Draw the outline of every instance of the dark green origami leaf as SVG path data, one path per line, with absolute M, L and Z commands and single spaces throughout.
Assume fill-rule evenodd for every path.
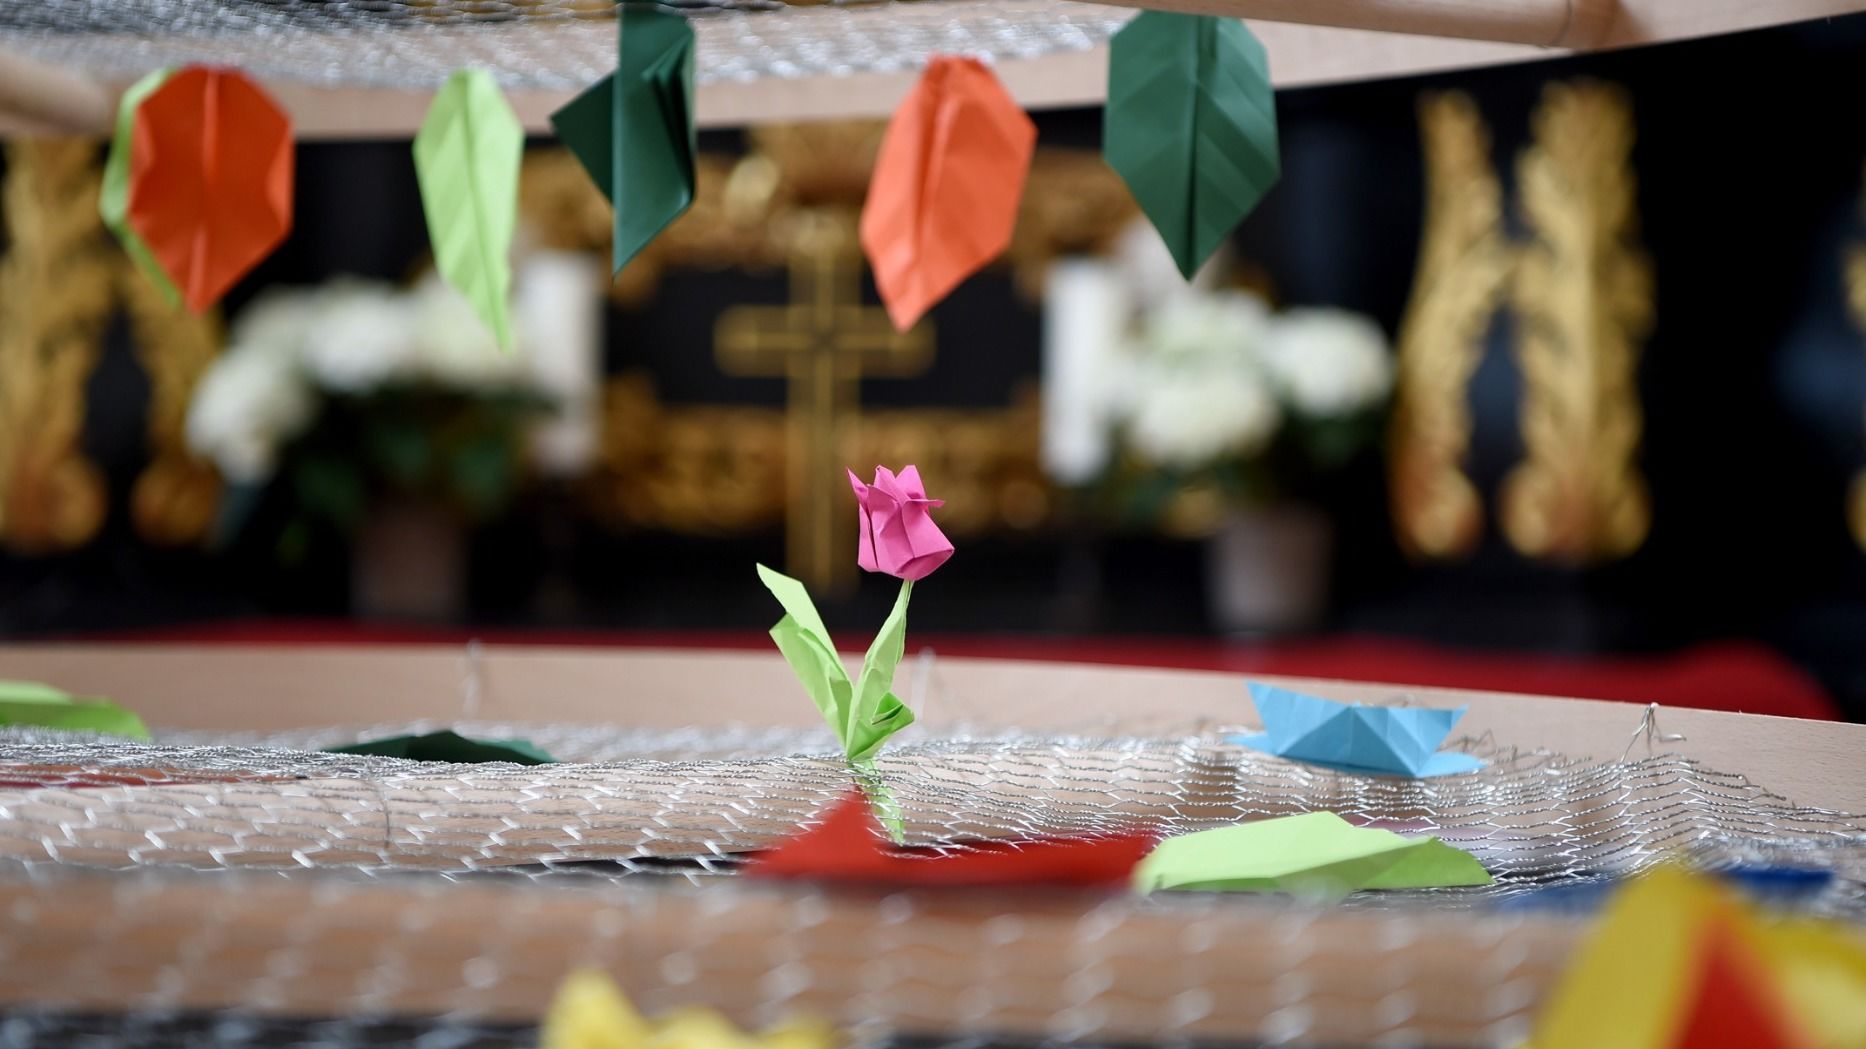
M 1190 278 L 1279 180 L 1280 168 L 1274 94 L 1264 48 L 1240 20 L 1144 10 L 1112 38 L 1103 151 L 1163 238 L 1182 274 Z
M 390 737 L 344 746 L 327 748 L 325 752 L 393 757 L 421 761 L 460 763 L 510 762 L 525 765 L 553 763 L 557 760 L 531 742 L 521 739 L 491 740 L 474 740 L 446 730 L 421 735 Z
M 627 4 L 618 13 L 619 53 L 617 70 L 552 115 L 553 127 L 614 207 L 613 269 L 617 272 L 670 223 L 686 211 L 693 199 L 696 144 L 692 110 L 694 34 L 685 17 Z

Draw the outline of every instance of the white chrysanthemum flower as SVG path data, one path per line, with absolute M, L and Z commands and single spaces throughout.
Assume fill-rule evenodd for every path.
M 1113 260 L 1134 303 L 1144 310 L 1150 310 L 1188 292 L 1199 293 L 1210 291 L 1230 263 L 1231 249 L 1228 243 L 1222 245 L 1195 273 L 1190 282 L 1183 276 L 1161 236 L 1147 219 L 1138 216 L 1117 236 L 1113 245 Z
M 202 376 L 191 399 L 184 429 L 190 449 L 213 462 L 225 478 L 238 484 L 265 481 L 275 471 L 279 447 L 306 428 L 315 411 L 316 399 L 295 362 L 272 348 L 277 344 L 257 343 L 224 352 Z
M 303 288 L 273 288 L 261 293 L 241 311 L 230 327 L 228 342 L 229 351 L 257 352 L 274 355 L 294 361 L 299 360 L 306 337 L 317 324 L 323 298 L 322 290 Z
M 1205 294 L 1185 292 L 1172 297 L 1147 315 L 1140 334 L 1138 349 L 1147 356 L 1192 361 L 1208 360 L 1226 365 L 1251 360 L 1261 345 L 1271 324 L 1268 306 L 1261 297 L 1243 290 Z
M 514 331 L 515 346 L 511 351 L 500 347 L 495 336 L 467 299 L 437 276 L 430 275 L 419 283 L 413 294 L 416 323 L 415 352 L 420 376 L 442 386 L 471 390 L 525 385 L 529 381 L 522 354 L 523 333 Z
M 1264 369 L 1299 413 L 1317 417 L 1342 416 L 1373 406 L 1385 398 L 1393 385 L 1393 363 L 1384 334 L 1371 320 L 1355 313 L 1332 309 L 1293 309 L 1275 318 L 1260 353 Z
M 307 370 L 323 388 L 344 393 L 364 393 L 408 374 L 414 366 L 415 316 L 405 296 L 389 285 L 360 281 L 341 281 L 323 291 L 313 327 L 304 337 L 304 359 Z
M 1219 369 L 1187 369 L 1156 365 L 1145 370 L 1153 374 L 1142 380 L 1143 391 L 1138 395 L 1128 421 L 1128 437 L 1135 452 L 1150 463 L 1170 468 L 1197 469 L 1229 455 L 1248 457 L 1264 450 L 1281 424 L 1281 412 L 1271 391 L 1253 369 L 1243 366 Z

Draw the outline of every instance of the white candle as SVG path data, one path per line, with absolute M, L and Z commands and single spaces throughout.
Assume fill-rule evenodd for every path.
M 599 441 L 602 310 L 604 277 L 601 260 L 579 253 L 540 250 L 525 257 L 520 264 L 514 306 L 527 343 L 527 363 L 534 385 L 557 406 L 556 414 L 533 430 L 532 452 L 539 469 L 551 476 L 574 476 L 583 472 L 595 458 Z
M 1095 257 L 1058 259 L 1049 269 L 1045 297 L 1042 374 L 1042 464 L 1047 474 L 1059 484 L 1078 485 L 1093 480 L 1107 465 L 1111 442 L 1107 380 L 1128 317 L 1128 297 L 1113 265 Z

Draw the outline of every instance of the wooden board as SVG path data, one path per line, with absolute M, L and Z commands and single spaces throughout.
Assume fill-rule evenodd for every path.
M 150 645 L 0 646 L 0 678 L 43 680 L 80 694 L 106 695 L 138 711 L 154 726 L 270 731 L 313 726 L 460 717 L 537 722 L 612 723 L 648 728 L 675 728 L 696 723 L 811 727 L 818 717 L 776 653 L 487 647 L 475 662 L 464 647 L 299 647 Z M 937 659 L 916 734 L 964 724 L 1087 734 L 1164 736 L 1253 721 L 1241 675 L 1219 673 L 970 659 Z M 1687 739 L 1658 746 L 1748 778 L 1799 804 L 1866 814 L 1866 726 L 1666 707 L 1657 713 L 1659 730 Z M 1576 757 L 1617 758 L 1625 752 L 1645 712 L 1640 705 L 1391 685 L 1296 680 L 1293 685 L 1334 699 L 1390 702 L 1403 694 L 1420 703 L 1471 707 L 1459 732 L 1490 734 L 1500 745 L 1544 748 Z M 477 704 L 467 710 L 469 673 L 478 674 Z
M 1558 57 L 1580 51 L 1650 45 L 1866 11 L 1866 0 L 1101 0 L 1121 6 L 1145 6 L 1247 17 L 1267 46 L 1275 79 L 1283 87 L 1374 79 Z M 703 84 L 698 93 L 695 117 L 702 126 L 740 126 L 756 123 L 886 117 L 914 82 L 912 72 Z M 417 129 L 431 99 L 430 92 L 275 82 L 267 85 L 291 113 L 299 137 L 308 139 L 409 138 Z M 106 134 L 108 105 L 125 85 L 77 85 L 69 74 L 0 53 L 0 135 L 54 132 Z M 999 73 L 1022 104 L 1032 109 L 1096 105 L 1106 96 L 1106 47 L 999 62 Z M 514 91 L 510 99 L 531 133 L 550 134 L 548 117 L 572 92 Z M 548 24 L 515 26 L 504 32 L 546 35 L 577 30 Z

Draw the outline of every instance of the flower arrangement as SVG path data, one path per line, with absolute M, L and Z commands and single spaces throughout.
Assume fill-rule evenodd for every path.
M 233 491 L 220 532 L 226 541 L 250 524 L 263 497 L 284 505 L 277 553 L 295 562 L 319 530 L 351 533 L 375 499 L 391 494 L 438 502 L 469 521 L 489 516 L 505 506 L 518 484 L 525 428 L 550 406 L 528 370 L 520 332 L 520 352 L 502 351 L 466 300 L 435 277 L 407 289 L 349 278 L 314 288 L 275 290 L 254 301 L 234 322 L 227 349 L 203 376 L 190 403 L 185 432 L 192 449 L 215 464 Z
M 1139 318 L 1132 336 L 1113 359 L 1106 379 L 1108 418 L 1115 431 L 1115 450 L 1102 485 L 1117 518 L 1132 525 L 1161 519 L 1186 492 L 1215 493 L 1225 505 L 1244 505 L 1305 496 L 1319 479 L 1342 466 L 1375 441 L 1394 376 L 1386 339 L 1371 319 L 1334 309 L 1294 309 L 1274 314 L 1259 295 L 1241 290 L 1206 291 L 1190 288 L 1163 299 Z

